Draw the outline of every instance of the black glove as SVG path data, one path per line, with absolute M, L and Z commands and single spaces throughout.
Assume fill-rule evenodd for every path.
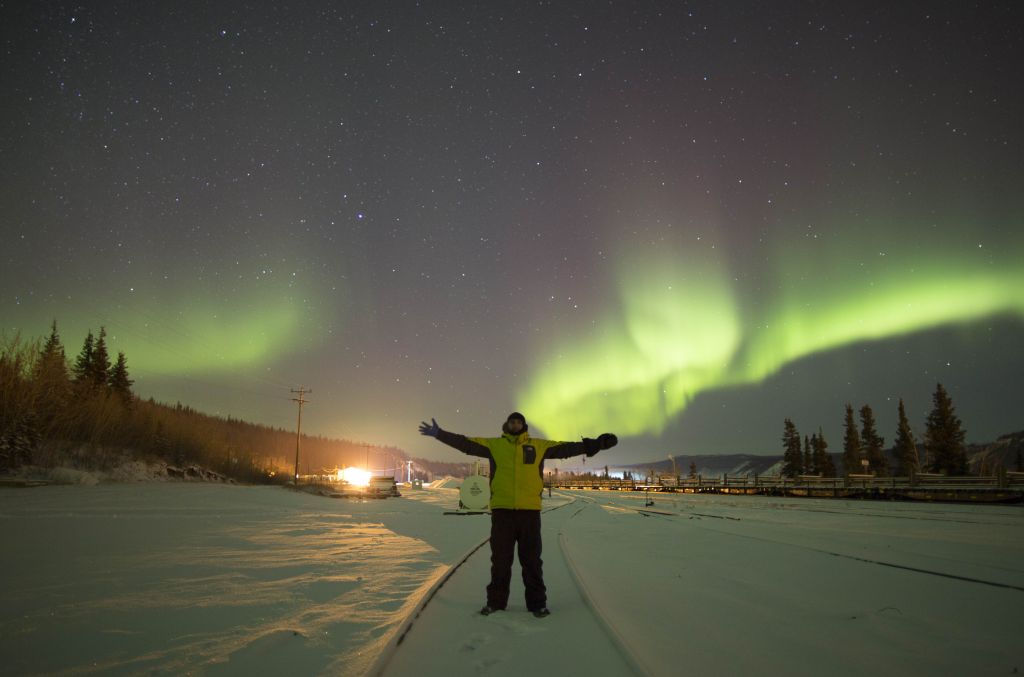
M 596 439 L 601 450 L 605 450 L 616 446 L 618 442 L 617 436 L 611 433 L 603 433 Z
M 440 428 L 435 419 L 432 418 L 431 423 L 421 422 L 419 429 L 420 434 L 437 438 L 440 432 Z

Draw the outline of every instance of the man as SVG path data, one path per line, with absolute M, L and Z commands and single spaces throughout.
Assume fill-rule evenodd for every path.
M 490 464 L 491 510 L 491 580 L 487 588 L 487 601 L 480 613 L 487 615 L 506 608 L 510 592 L 511 572 L 514 551 L 517 543 L 528 609 L 539 618 L 549 615 L 542 570 L 540 509 L 543 486 L 543 460 L 550 458 L 566 458 L 583 454 L 590 456 L 616 445 L 618 440 L 614 434 L 604 433 L 595 439 L 585 438 L 580 442 L 562 442 L 531 438 L 524 416 L 514 411 L 502 426 L 502 436 L 495 438 L 471 438 L 441 429 L 434 418 L 430 424 L 422 422 L 419 428 L 421 434 L 430 436 L 466 454 L 488 459 Z

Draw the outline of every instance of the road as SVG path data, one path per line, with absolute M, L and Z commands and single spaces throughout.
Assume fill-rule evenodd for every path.
M 553 616 L 537 620 L 527 613 L 515 575 L 510 611 L 480 617 L 488 574 L 488 548 L 482 548 L 462 563 L 412 622 L 401 645 L 386 652 L 381 674 L 484 674 L 488 675 L 563 674 L 570 669 L 587 675 L 674 675 L 696 670 L 718 675 L 768 670 L 790 674 L 1009 674 L 1024 667 L 1014 619 L 1024 596 L 1024 512 L 1017 507 L 923 505 L 751 497 L 659 496 L 649 506 L 647 496 L 614 492 L 557 492 L 543 520 L 545 573 Z

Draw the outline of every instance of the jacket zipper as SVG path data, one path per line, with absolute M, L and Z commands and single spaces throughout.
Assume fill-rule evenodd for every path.
M 517 453 L 519 447 L 518 442 L 518 435 L 511 439 L 512 446 L 513 464 L 513 509 L 518 509 L 518 501 L 519 491 L 517 477 L 518 468 Z

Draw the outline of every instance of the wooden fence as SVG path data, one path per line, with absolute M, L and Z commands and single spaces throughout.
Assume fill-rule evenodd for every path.
M 713 478 L 665 477 L 653 481 L 565 476 L 547 478 L 552 488 L 655 492 L 738 494 L 807 497 L 998 503 L 1024 503 L 1024 472 L 1002 472 L 992 476 L 952 476 L 925 474 L 897 477 L 880 477 L 872 475 L 850 475 L 846 477 L 827 477 L 804 475 L 793 477 L 751 474 L 722 476 Z

